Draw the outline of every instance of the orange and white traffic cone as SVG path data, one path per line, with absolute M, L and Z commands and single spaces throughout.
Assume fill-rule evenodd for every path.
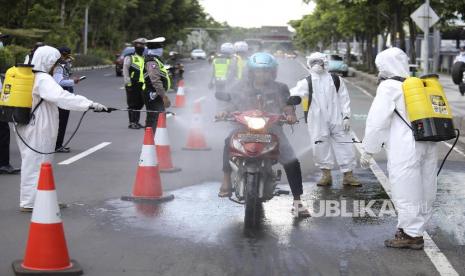
M 157 129 L 155 133 L 155 139 L 156 151 L 158 162 L 160 172 L 178 172 L 182 169 L 174 167 L 172 162 L 170 144 L 166 121 L 166 113 L 164 112 L 159 114 L 158 119 L 157 125 Z
M 177 108 L 181 108 L 185 106 L 185 102 L 186 102 L 185 98 L 184 85 L 184 81 L 182 78 L 178 83 L 177 92 L 175 100 L 175 104 L 174 107 Z
M 182 150 L 204 151 L 212 150 L 207 145 L 205 137 L 203 130 L 202 124 L 201 107 L 200 100 L 197 100 L 194 104 L 194 111 L 193 109 L 191 128 L 189 129 L 187 141 L 186 146 Z
M 131 196 L 122 196 L 121 199 L 128 201 L 150 202 L 154 203 L 168 201 L 174 199 L 174 195 L 163 196 L 161 181 L 157 161 L 154 142 L 153 132 L 151 127 L 147 127 L 145 130 L 144 140 L 137 170 L 136 177 Z
M 13 262 L 12 266 L 16 275 L 82 275 L 83 271 L 79 264 L 75 261 L 69 258 L 59 206 L 57 199 L 51 163 L 43 163 L 41 166 L 37 192 L 34 205 L 24 259 Z

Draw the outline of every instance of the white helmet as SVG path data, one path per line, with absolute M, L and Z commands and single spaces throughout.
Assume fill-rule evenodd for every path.
M 248 50 L 248 44 L 244 41 L 237 41 L 239 42 L 235 42 L 234 45 L 235 52 L 247 52 Z
M 307 64 L 308 68 L 311 68 L 314 63 L 317 62 L 322 62 L 324 67 L 327 68 L 328 64 L 327 56 L 324 54 L 320 52 L 315 52 L 308 56 L 307 57 Z
M 223 54 L 228 54 L 230 55 L 234 53 L 234 45 L 231 43 L 223 43 L 220 48 L 220 52 Z

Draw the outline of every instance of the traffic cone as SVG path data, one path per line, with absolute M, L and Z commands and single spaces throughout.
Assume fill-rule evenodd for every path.
M 174 107 L 177 108 L 181 108 L 185 106 L 185 98 L 184 85 L 184 81 L 182 78 L 178 83 L 177 92 L 175 100 L 175 104 Z
M 75 261 L 69 258 L 67 246 L 64 234 L 64 230 L 57 198 L 51 163 L 43 163 L 41 166 L 37 192 L 34 205 L 24 259 L 13 262 L 12 266 L 16 275 L 82 275 L 83 271 L 79 264 Z
M 155 133 L 155 141 L 157 158 L 159 162 L 159 172 L 177 172 L 182 170 L 173 166 L 172 162 L 170 144 L 169 137 L 166 124 L 166 113 L 164 112 L 159 114 L 158 119 L 157 125 L 157 129 Z
M 157 161 L 154 142 L 153 132 L 151 127 L 147 127 L 145 130 L 144 140 L 140 157 L 139 164 L 133 189 L 131 196 L 122 196 L 121 199 L 127 201 L 150 202 L 162 202 L 171 200 L 175 197 L 173 195 L 163 196 L 161 181 Z
M 183 147 L 183 150 L 206 151 L 211 150 L 211 148 L 207 146 L 206 140 L 203 131 L 201 120 L 201 105 L 198 99 L 194 104 L 194 108 L 192 116 L 191 128 L 189 130 L 187 142 L 185 147 Z

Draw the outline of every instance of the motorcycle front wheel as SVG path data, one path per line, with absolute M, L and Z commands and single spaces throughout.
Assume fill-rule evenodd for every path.
M 246 228 L 255 228 L 259 225 L 261 218 L 261 202 L 258 195 L 259 183 L 259 174 L 249 173 L 246 176 L 246 183 L 245 188 L 246 186 L 245 210 L 244 223 Z

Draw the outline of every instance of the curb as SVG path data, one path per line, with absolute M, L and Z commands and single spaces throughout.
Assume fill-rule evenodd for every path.
M 360 81 L 365 82 L 370 86 L 375 87 L 376 89 L 378 80 L 376 76 L 363 72 L 357 70 L 351 67 L 349 69 L 349 75 Z M 460 134 L 459 142 L 465 144 L 465 117 L 459 116 L 454 116 L 453 119 L 454 124 L 455 128 L 459 129 L 460 131 L 461 136 Z M 375 89 L 370 89 L 369 91 L 374 97 L 375 95 Z
M 84 71 L 89 70 L 95 70 L 102 69 L 111 68 L 115 66 L 116 65 L 112 64 L 110 65 L 98 65 L 83 67 L 76 67 L 71 69 L 72 72 Z

